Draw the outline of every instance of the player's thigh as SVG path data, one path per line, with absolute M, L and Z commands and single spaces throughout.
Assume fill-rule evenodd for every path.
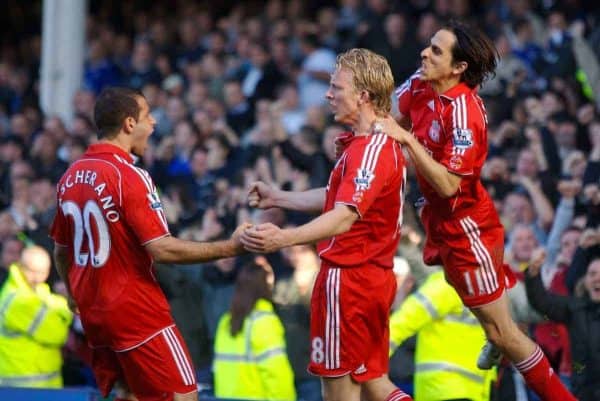
M 353 380 L 350 375 L 346 375 L 339 377 L 321 377 L 323 397 L 324 401 L 360 401 L 361 390 L 361 386 Z
M 494 342 L 501 342 L 506 341 L 509 337 L 513 337 L 517 334 L 514 333 L 519 330 L 517 325 L 514 322 L 510 313 L 508 302 L 509 302 L 508 296 L 504 293 L 496 301 L 480 306 L 471 308 L 471 310 L 480 322 L 488 338 Z
M 131 390 L 141 401 L 149 400 L 173 400 L 173 394 L 178 394 L 182 396 L 194 397 L 193 393 L 197 390 L 195 372 L 186 346 L 177 328 L 173 326 L 163 330 L 157 335 L 145 343 L 129 351 L 121 352 L 117 354 L 127 382 Z
M 453 235 L 445 239 L 443 246 L 439 249 L 447 281 L 454 287 L 466 306 L 471 307 L 479 307 L 494 303 L 506 292 L 506 278 L 503 261 L 503 243 L 501 228 L 494 228 L 481 232 L 476 230 L 470 231 L 471 225 L 461 232 L 456 229 Z M 460 225 L 460 220 L 452 224 Z
M 322 267 L 316 281 L 311 304 L 311 362 L 308 370 L 315 375 L 326 377 L 338 377 L 351 373 L 354 381 L 363 382 L 375 378 L 387 373 L 388 367 L 389 334 L 389 309 L 395 293 L 396 283 L 393 273 L 389 270 L 374 267 L 344 268 Z
M 363 396 L 366 400 L 371 401 L 385 400 L 397 388 L 391 381 L 387 375 L 384 375 L 378 378 L 370 380 L 362 384 L 363 390 Z
M 198 401 L 198 394 L 196 390 L 192 392 L 186 394 L 176 393 L 175 392 L 173 400 L 176 401 Z

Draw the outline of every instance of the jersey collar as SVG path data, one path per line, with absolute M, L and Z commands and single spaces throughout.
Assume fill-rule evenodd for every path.
M 115 154 L 122 158 L 130 163 L 134 162 L 133 158 L 131 155 L 115 145 L 105 142 L 99 142 L 88 146 L 87 150 L 85 154 L 88 155 L 92 155 L 96 154 L 105 153 Z
M 472 89 L 464 82 L 460 82 L 460 83 L 447 90 L 447 91 L 440 95 L 440 97 L 444 98 L 450 101 L 452 101 L 459 96 L 463 94 L 471 92 L 474 89 Z

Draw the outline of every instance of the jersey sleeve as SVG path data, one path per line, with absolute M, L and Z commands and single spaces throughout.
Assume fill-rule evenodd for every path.
M 391 138 L 384 134 L 371 135 L 370 140 L 348 149 L 342 179 L 336 195 L 335 202 L 353 206 L 362 218 L 366 213 L 387 183 L 389 178 L 396 168 L 392 148 L 395 144 Z
M 57 196 L 57 207 L 54 219 L 50 228 L 49 234 L 56 244 L 66 247 L 70 245 L 68 220 L 63 213 Z
M 122 209 L 128 225 L 131 227 L 138 238 L 141 245 L 144 245 L 152 241 L 160 238 L 169 235 L 167 220 L 156 188 L 149 174 L 144 170 L 128 164 L 129 171 L 124 175 L 123 200 Z
M 444 119 L 444 123 L 446 127 L 445 131 L 449 133 L 445 143 L 443 155 L 440 161 L 449 171 L 459 175 L 473 175 L 474 165 L 478 155 L 487 147 L 487 143 L 481 143 L 485 138 L 481 131 L 485 129 L 485 123 L 482 118 L 481 113 L 474 107 L 468 107 L 465 96 L 460 96 L 452 102 L 451 115 Z
M 401 85 L 397 88 L 395 93 L 398 101 L 398 108 L 400 113 L 404 116 L 408 116 L 410 109 L 412 101 L 412 92 L 414 87 L 418 82 L 418 78 L 420 70 L 418 70 Z

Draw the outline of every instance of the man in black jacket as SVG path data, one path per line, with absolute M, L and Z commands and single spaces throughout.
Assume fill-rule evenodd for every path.
M 581 401 L 595 401 L 600 400 L 600 339 L 600 256 L 596 255 L 588 266 L 587 271 L 576 291 L 577 297 L 560 296 L 547 292 L 543 285 L 539 272 L 545 258 L 544 249 L 538 249 L 534 254 L 527 271 L 526 280 L 527 295 L 532 306 L 539 312 L 551 320 L 566 324 L 569 331 L 573 364 L 573 375 L 571 380 L 573 393 Z

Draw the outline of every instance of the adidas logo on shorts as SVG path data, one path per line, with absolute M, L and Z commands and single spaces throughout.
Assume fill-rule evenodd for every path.
M 354 372 L 354 374 L 361 374 L 366 373 L 367 370 L 363 362 Z

